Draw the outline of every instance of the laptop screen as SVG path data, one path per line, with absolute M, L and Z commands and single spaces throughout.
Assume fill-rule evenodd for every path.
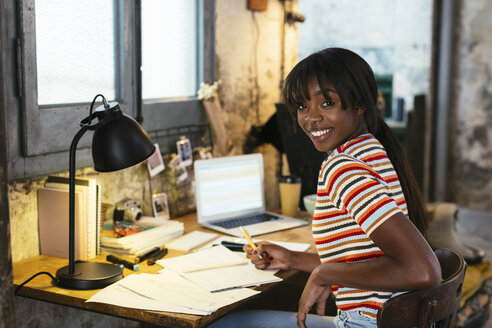
M 263 181 L 263 166 L 261 153 L 245 155 L 219 158 L 215 159 L 195 161 L 195 175 L 198 216 L 200 220 L 205 219 L 217 219 L 264 210 Z

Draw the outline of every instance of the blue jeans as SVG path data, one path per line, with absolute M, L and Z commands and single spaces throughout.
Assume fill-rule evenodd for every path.
M 211 328 L 228 328 L 232 327 L 237 328 L 280 328 L 297 327 L 297 321 L 296 317 L 297 313 L 293 312 L 266 310 L 250 310 L 246 311 L 240 311 L 231 313 L 221 318 L 208 326 Z M 377 328 L 376 320 L 363 315 L 356 311 L 340 312 L 336 317 L 322 316 L 312 314 L 308 314 L 306 320 L 306 326 L 309 328 Z
M 340 328 L 367 328 L 372 327 L 376 328 L 377 324 L 376 319 L 371 318 L 359 313 L 359 311 L 346 311 L 348 312 L 339 311 L 339 315 L 334 318 L 335 327 Z

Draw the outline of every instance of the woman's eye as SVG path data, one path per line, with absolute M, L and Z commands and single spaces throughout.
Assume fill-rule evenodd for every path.
M 323 102 L 322 106 L 325 107 L 329 107 L 334 105 L 334 103 L 329 101 L 324 101 L 326 102 Z
M 304 109 L 308 107 L 305 105 L 299 105 L 297 108 L 297 110 L 303 110 Z

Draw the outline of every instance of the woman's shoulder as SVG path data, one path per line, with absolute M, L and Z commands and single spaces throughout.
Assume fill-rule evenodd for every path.
M 348 141 L 334 150 L 325 160 L 322 165 L 320 175 L 323 176 L 334 174 L 343 171 L 353 171 L 368 172 L 372 175 L 377 175 L 375 171 L 375 167 L 386 167 L 387 164 L 390 163 L 384 148 L 378 140 L 371 134 L 367 133 Z
M 332 160 L 336 160 L 342 158 L 351 158 L 355 161 L 359 161 L 365 163 L 370 162 L 375 159 L 387 159 L 387 154 L 384 148 L 380 142 L 371 134 L 367 133 L 359 136 L 346 142 L 335 149 L 330 155 L 325 162 Z
M 363 161 L 357 158 L 352 155 L 345 152 L 336 152 L 338 153 L 333 153 L 323 162 L 321 167 L 320 176 L 334 175 L 343 171 L 363 170 L 365 171 L 370 169 L 367 164 Z
M 384 151 L 384 148 L 380 142 L 370 133 L 366 133 L 359 136 L 346 142 L 338 147 L 336 150 L 337 153 L 343 153 L 354 156 L 358 154 L 362 154 L 369 151 L 380 150 Z

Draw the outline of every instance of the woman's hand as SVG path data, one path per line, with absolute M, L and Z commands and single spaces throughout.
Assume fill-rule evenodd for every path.
M 308 280 L 301 296 L 299 303 L 297 318 L 297 325 L 304 328 L 306 327 L 305 322 L 306 316 L 316 302 L 316 311 L 318 315 L 325 315 L 326 301 L 329 297 L 331 293 L 331 286 L 327 284 L 321 282 L 318 275 L 319 271 L 319 267 L 313 271 Z
M 243 249 L 246 253 L 247 258 L 250 259 L 257 269 L 277 269 L 286 270 L 290 268 L 291 262 L 291 257 L 293 252 L 285 248 L 278 245 L 263 241 L 256 243 L 257 246 L 257 250 L 255 250 L 248 244 L 243 247 Z M 262 259 L 257 256 L 261 253 Z

